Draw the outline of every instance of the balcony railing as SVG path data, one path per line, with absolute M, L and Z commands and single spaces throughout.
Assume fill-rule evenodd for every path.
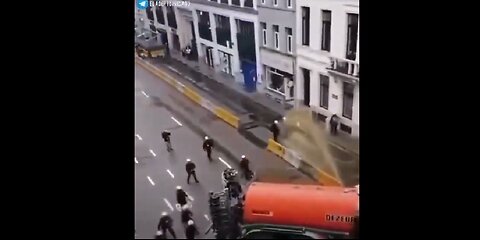
M 356 62 L 351 60 L 333 57 L 330 57 L 331 63 L 331 65 L 328 69 L 331 71 L 347 75 L 354 78 L 359 79 L 359 63 Z

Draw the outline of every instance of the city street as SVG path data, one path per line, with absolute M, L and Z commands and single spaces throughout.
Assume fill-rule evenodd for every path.
M 196 238 L 213 238 L 213 233 L 203 234 L 210 224 L 208 202 L 208 191 L 221 191 L 221 172 L 229 166 L 238 169 L 238 160 L 231 159 L 217 149 L 213 151 L 213 161 L 209 162 L 202 148 L 203 136 L 182 120 L 187 116 L 197 125 L 216 134 L 215 140 L 234 152 L 235 156 L 245 154 L 251 157 L 251 165 L 257 176 L 257 180 L 306 184 L 316 184 L 316 182 L 301 173 L 287 163 L 263 149 L 259 149 L 223 122 L 214 117 L 204 109 L 196 105 L 163 81 L 148 71 L 137 65 L 135 80 L 135 137 L 135 175 L 135 209 L 137 238 L 153 238 L 162 211 L 170 212 L 174 222 L 174 228 L 178 238 L 185 238 L 180 218 L 180 212 L 175 209 L 176 199 L 176 185 L 182 186 L 187 193 L 193 197 L 193 210 L 194 218 L 201 234 Z M 189 186 L 186 182 L 185 162 L 188 157 L 197 165 L 197 176 L 200 183 L 196 184 L 192 178 Z M 169 153 L 161 136 L 161 131 L 168 129 L 172 132 L 171 140 L 174 151 Z M 241 182 L 244 187 L 247 182 Z
M 236 166 L 233 162 L 218 153 L 214 152 L 215 160 L 211 162 L 206 158 L 206 154 L 202 149 L 203 137 L 196 134 L 190 129 L 177 120 L 174 115 L 164 108 L 157 106 L 139 90 L 135 95 L 136 126 L 135 163 L 135 199 L 136 203 L 135 208 L 137 238 L 153 238 L 162 211 L 168 211 L 174 220 L 174 228 L 178 238 L 185 238 L 180 218 L 180 213 L 175 209 L 176 199 L 176 186 L 180 185 L 193 199 L 193 207 L 194 219 L 201 233 L 200 238 L 213 238 L 212 233 L 206 236 L 202 234 L 209 227 L 208 192 L 221 190 L 221 172 L 228 167 L 225 163 Z M 197 176 L 200 183 L 195 183 L 193 176 L 188 186 L 186 182 L 187 175 L 185 169 L 185 164 L 188 157 L 197 165 Z M 168 128 L 172 134 L 172 144 L 174 151 L 170 153 L 166 152 L 166 147 L 161 136 L 161 131 Z M 220 161 L 218 157 L 222 158 L 225 162 Z
M 182 70 L 186 67 L 178 64 L 173 69 L 176 71 L 169 71 L 172 67 L 161 63 L 153 61 L 148 61 L 162 71 L 176 77 L 176 79 L 186 86 L 196 90 L 205 98 L 214 103 L 220 106 L 223 106 L 230 109 L 241 109 L 241 101 L 225 92 L 223 92 L 219 89 L 214 88 L 207 91 L 199 85 L 194 84 L 185 78 L 175 73 L 176 72 L 182 72 L 182 74 L 186 74 L 191 79 L 195 79 L 195 73 L 188 69 Z M 359 159 L 358 154 L 353 154 L 350 152 L 340 148 L 335 145 L 328 144 L 329 151 L 339 171 L 341 179 L 346 186 L 354 186 L 358 184 L 359 180 Z M 302 146 L 291 145 L 293 149 L 301 150 Z M 189 104 L 186 108 L 192 108 Z M 176 95 L 171 93 L 168 95 Z M 241 112 L 246 110 L 238 110 Z M 239 115 L 241 114 L 237 111 Z

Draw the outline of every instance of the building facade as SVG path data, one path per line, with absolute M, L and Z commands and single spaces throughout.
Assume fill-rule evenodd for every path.
M 197 54 L 199 62 L 208 66 L 216 71 L 226 73 L 240 82 L 244 82 L 254 86 L 262 84 L 259 42 L 258 34 L 259 30 L 257 4 L 257 0 L 189 0 L 187 5 L 171 7 L 165 6 L 157 6 L 143 10 L 139 10 L 142 14 L 137 15 L 152 22 L 160 35 L 163 43 L 167 42 L 170 49 L 180 51 L 189 45 Z M 153 20 L 148 18 L 150 10 L 153 14 Z
M 304 105 L 310 107 L 320 121 L 327 121 L 335 113 L 340 119 L 340 130 L 355 137 L 359 136 L 359 12 L 359 0 L 296 0 L 296 31 L 297 35 L 296 42 L 296 69 L 295 94 L 296 106 Z
M 238 81 L 247 81 L 246 76 L 247 71 L 250 75 L 249 76 L 250 83 L 261 84 L 261 79 L 258 78 L 261 68 L 259 57 L 259 41 L 257 32 L 259 28 L 258 21 L 257 0 L 191 0 L 191 7 L 194 21 L 197 49 L 200 61 L 217 71 L 222 71 L 229 75 L 233 76 Z
M 258 7 L 258 16 L 260 24 L 260 32 L 258 33 L 260 37 L 260 56 L 262 67 L 262 76 L 264 80 L 264 85 L 266 89 L 266 93 L 272 96 L 278 101 L 284 101 L 293 105 L 294 93 L 294 81 L 296 45 L 295 38 L 296 33 L 295 14 L 295 0 L 259 0 Z

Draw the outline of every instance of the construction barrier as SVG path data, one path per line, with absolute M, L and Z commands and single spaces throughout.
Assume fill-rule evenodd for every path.
M 296 151 L 289 149 L 285 148 L 285 153 L 283 157 L 283 159 L 284 159 L 293 166 L 298 169 L 299 167 L 300 169 L 300 165 L 302 161 L 301 155 L 296 152 Z
M 237 129 L 239 125 L 239 118 L 227 110 L 223 108 L 216 106 L 208 100 L 204 98 L 193 90 L 187 87 L 168 74 L 158 69 L 147 62 L 140 60 L 137 56 L 136 62 L 138 63 L 151 72 L 155 74 L 194 102 L 207 109 L 228 124 Z M 321 170 L 315 169 L 305 162 L 297 152 L 286 148 L 272 139 L 268 140 L 267 150 L 278 156 L 296 168 L 308 173 L 320 182 L 320 184 L 327 186 L 342 186 L 341 182 L 337 180 L 337 179 Z
M 339 180 L 332 176 L 321 170 L 318 171 L 318 176 L 317 180 L 323 185 L 328 186 L 342 186 L 342 184 Z
M 234 115 L 228 111 L 220 107 L 218 107 L 215 109 L 215 113 L 218 117 L 226 122 L 235 128 L 238 128 L 239 124 L 239 118 Z
M 283 146 L 272 139 L 269 139 L 268 141 L 267 150 L 271 151 L 271 152 L 280 157 L 283 159 L 285 154 L 285 148 Z
M 228 124 L 237 129 L 239 125 L 239 118 L 229 111 L 221 107 L 219 107 L 214 104 L 207 99 L 204 98 L 199 94 L 190 88 L 185 86 L 184 84 L 176 80 L 175 78 L 153 66 L 149 63 L 137 58 L 136 61 L 138 63 L 148 70 L 156 75 L 161 79 L 165 81 L 173 87 L 183 94 L 188 98 L 194 102 L 200 105 L 204 108 L 208 110 L 224 121 Z

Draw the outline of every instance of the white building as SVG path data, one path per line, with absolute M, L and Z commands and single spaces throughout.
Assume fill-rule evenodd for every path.
M 249 59 L 254 65 L 256 71 L 255 80 L 257 84 L 262 84 L 261 78 L 262 68 L 260 61 L 259 40 L 258 36 L 259 28 L 257 6 L 257 0 L 188 0 L 188 6 L 177 6 L 173 7 L 159 6 L 152 8 L 154 13 L 154 19 L 150 21 L 155 25 L 156 29 L 167 37 L 170 49 L 179 51 L 189 45 L 193 44 L 192 48 L 197 51 L 199 61 L 217 71 L 222 71 L 234 77 L 239 81 L 243 81 L 241 59 L 245 57 L 239 51 L 238 33 L 244 37 L 246 32 L 251 41 L 241 41 L 249 44 L 247 48 L 251 53 Z M 148 10 L 139 10 L 139 14 L 137 18 L 141 15 L 147 21 Z
M 261 32 L 259 32 L 261 41 L 260 52 L 260 56 L 263 68 L 263 75 L 265 82 L 266 94 L 273 97 L 277 101 L 292 104 L 295 96 L 294 91 L 295 53 L 295 29 L 296 25 L 295 20 L 295 0 L 286 0 L 282 1 L 274 0 L 260 0 L 258 7 Z
M 188 6 L 175 7 L 163 6 L 159 5 L 160 1 L 153 1 L 148 3 L 151 6 L 144 10 L 137 9 L 136 17 L 138 26 L 144 29 L 144 31 L 150 32 L 157 36 L 157 41 L 164 43 L 168 43 L 170 49 L 179 51 L 186 46 L 185 38 L 191 37 L 190 27 L 183 17 L 178 17 L 184 12 L 190 12 Z
M 326 122 L 335 113 L 340 119 L 340 131 L 359 137 L 359 0 L 296 0 L 296 31 L 297 57 L 295 89 L 296 106 L 305 105 L 310 107 L 317 115 L 318 119 Z
M 242 53 L 239 53 L 239 42 L 237 38 L 237 33 L 241 32 L 240 27 L 246 25 L 241 23 L 248 23 L 250 26 L 249 32 L 253 35 L 252 41 L 255 53 L 252 60 L 256 63 L 256 78 L 258 85 L 262 81 L 258 77 L 261 72 L 261 65 L 259 57 L 259 43 L 258 34 L 259 30 L 257 6 L 257 0 L 213 0 L 209 1 L 201 0 L 191 0 L 191 7 L 193 15 L 196 38 L 199 59 L 209 66 L 218 71 L 222 71 L 232 76 L 236 76 L 238 80 L 243 79 L 241 76 L 241 64 L 240 60 Z

